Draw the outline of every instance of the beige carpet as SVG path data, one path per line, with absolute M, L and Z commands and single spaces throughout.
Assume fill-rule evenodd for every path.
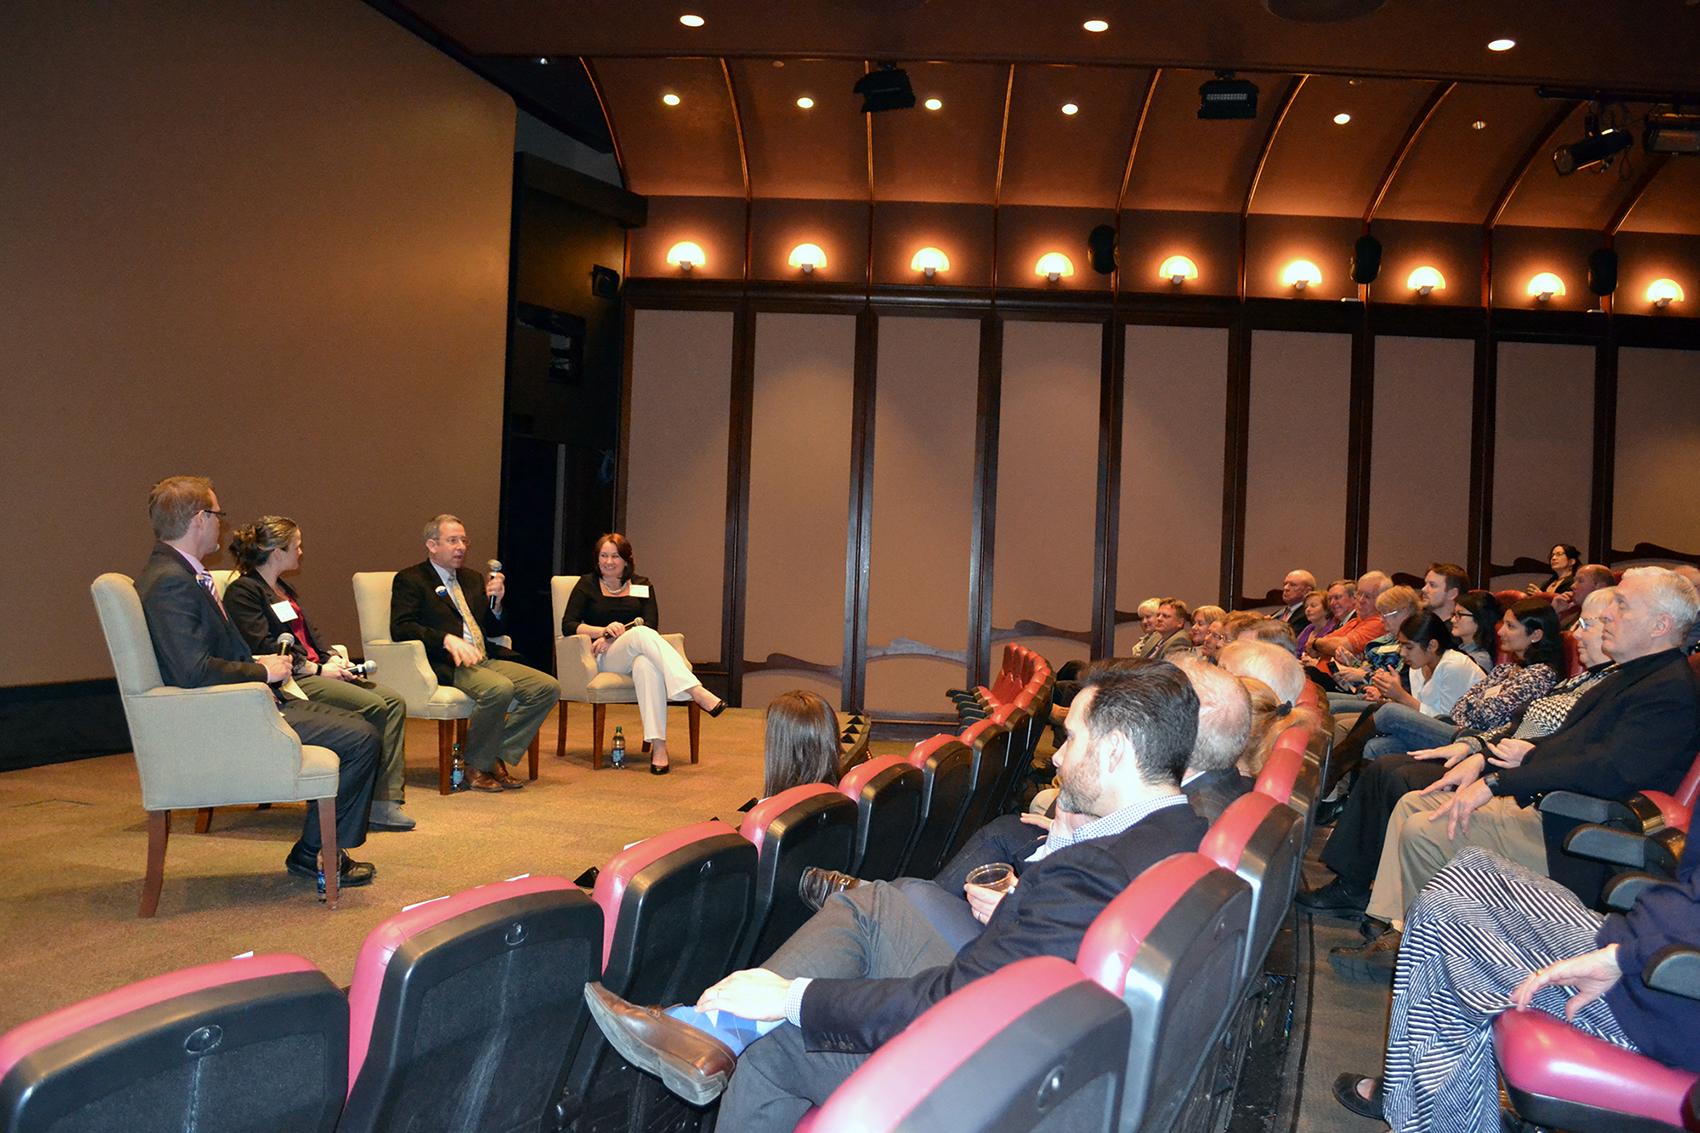
M 435 724 L 410 721 L 407 811 L 419 825 L 410 833 L 373 833 L 356 857 L 376 863 L 379 876 L 371 887 L 345 891 L 338 909 L 329 912 L 314 899 L 311 885 L 287 875 L 281 865 L 303 821 L 302 805 L 220 810 L 208 835 L 193 833 L 193 812 L 174 813 L 162 898 L 156 919 L 137 919 L 147 833 L 132 756 L 121 755 L 0 774 L 0 806 L 10 847 L 0 913 L 0 1030 L 80 999 L 148 976 L 253 950 L 298 953 L 319 966 L 338 984 L 349 983 L 359 945 L 372 927 L 407 904 L 526 872 L 575 877 L 629 843 L 675 826 L 718 816 L 736 825 L 739 806 L 761 790 L 762 713 L 748 708 L 703 721 L 701 763 L 689 765 L 683 710 L 672 712 L 673 773 L 653 777 L 641 763 L 621 771 L 590 771 L 589 709 L 571 712 L 566 759 L 553 757 L 554 719 L 546 721 L 540 779 L 517 793 L 437 795 L 435 784 Z M 607 723 L 638 735 L 636 707 L 612 706 Z M 909 743 L 874 743 L 874 752 L 907 750 Z

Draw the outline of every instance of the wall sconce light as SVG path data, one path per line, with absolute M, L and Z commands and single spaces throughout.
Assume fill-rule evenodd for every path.
M 1647 299 L 1656 309 L 1664 310 L 1671 302 L 1682 302 L 1686 299 L 1684 290 L 1676 281 L 1666 278 L 1661 278 L 1654 281 L 1649 287 L 1646 294 Z
M 1407 278 L 1407 287 L 1425 297 L 1435 290 L 1443 290 L 1447 287 L 1444 278 L 1435 267 L 1424 265 L 1413 270 Z
M 688 274 L 694 269 L 703 266 L 706 261 L 704 252 L 700 245 L 691 241 L 681 241 L 672 246 L 667 253 L 666 260 L 669 265 L 677 267 L 681 271 Z
M 811 243 L 803 243 L 796 246 L 791 250 L 788 262 L 791 267 L 799 269 L 806 275 L 812 274 L 816 268 L 825 268 L 826 258 L 823 250 L 818 245 Z
M 947 255 L 937 247 L 928 246 L 920 249 L 913 256 L 910 264 L 911 270 L 920 272 L 929 281 L 934 279 L 938 272 L 948 272 L 950 265 Z
M 1320 284 L 1322 277 L 1319 269 L 1313 262 L 1306 260 L 1295 260 L 1287 265 L 1282 276 L 1283 285 L 1302 293 L 1307 287 Z
M 1527 286 L 1527 293 L 1541 303 L 1547 302 L 1555 296 L 1562 297 L 1567 293 L 1562 280 L 1551 272 L 1541 272 L 1532 277 Z
M 1159 275 L 1167 279 L 1173 286 L 1178 287 L 1189 281 L 1196 280 L 1199 272 L 1194 261 L 1183 255 L 1173 255 L 1164 260 L 1159 269 Z
M 1074 265 L 1067 255 L 1059 252 L 1048 252 L 1040 257 L 1035 266 L 1036 274 L 1044 277 L 1054 284 L 1064 277 L 1072 277 L 1075 273 Z

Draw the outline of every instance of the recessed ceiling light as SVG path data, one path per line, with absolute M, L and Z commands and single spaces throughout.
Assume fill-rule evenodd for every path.
M 683 25 L 690 28 L 699 28 L 705 25 L 705 21 L 702 16 L 695 14 L 684 14 L 679 17 L 679 22 Z
M 1337 125 L 1345 125 L 1351 121 L 1351 115 L 1345 112 L 1341 112 L 1333 115 L 1333 122 Z
M 936 97 L 932 97 L 925 100 L 924 104 L 925 108 L 931 111 L 936 111 L 942 109 L 942 101 Z
M 546 65 L 549 63 L 549 59 L 546 57 L 538 57 L 537 62 L 541 65 Z
M 1075 104 L 1071 102 L 1063 104 L 1060 111 L 1065 115 L 1072 116 L 1078 113 L 1079 107 Z
M 796 99 L 796 105 L 800 108 L 805 110 L 813 108 L 815 102 L 811 97 L 803 96 Z
M 670 107 L 678 106 L 682 100 L 676 93 L 668 92 L 661 97 L 664 104 Z
M 1485 129 L 1488 124 L 1482 119 L 1477 119 L 1472 122 L 1471 127 L 1474 130 L 1479 131 Z
M 1512 49 L 1516 44 L 1515 40 L 1508 38 L 1498 38 L 1489 42 L 1487 46 L 1490 51 L 1499 52 L 1504 52 Z
M 1102 19 L 1088 19 L 1083 24 L 1083 29 L 1091 33 L 1101 33 L 1107 31 L 1109 26 L 1107 21 Z

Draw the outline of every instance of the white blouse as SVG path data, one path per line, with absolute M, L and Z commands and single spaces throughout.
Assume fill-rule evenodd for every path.
M 1432 677 L 1425 679 L 1421 669 L 1413 668 L 1410 672 L 1411 693 L 1417 699 L 1422 714 L 1438 718 L 1446 718 L 1457 701 L 1467 689 L 1484 679 L 1486 675 L 1476 662 L 1457 649 L 1449 649 L 1442 656 L 1436 666 Z

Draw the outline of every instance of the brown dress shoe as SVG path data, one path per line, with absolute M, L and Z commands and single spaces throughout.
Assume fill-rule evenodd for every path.
M 861 880 L 849 874 L 819 867 L 806 867 L 799 876 L 798 893 L 800 900 L 812 910 L 819 911 L 829 898 L 836 893 L 862 885 Z
M 668 1090 L 693 1105 L 706 1106 L 723 1092 L 736 1064 L 736 1057 L 727 1045 L 705 1031 L 665 1014 L 661 1009 L 636 1006 L 611 993 L 597 981 L 585 984 L 585 1000 L 593 1018 L 614 1049 L 634 1067 L 659 1077 Z
M 1337 975 L 1350 982 L 1368 982 L 1392 984 L 1401 941 L 1401 933 L 1391 928 L 1374 939 L 1358 947 L 1339 946 L 1331 950 L 1330 961 Z
M 471 790 L 494 793 L 499 793 L 504 789 L 500 780 L 492 774 L 473 768 L 468 768 L 466 781 L 467 785 Z
M 491 775 L 503 790 L 516 790 L 523 789 L 524 783 L 512 775 L 503 761 L 498 760 Z

